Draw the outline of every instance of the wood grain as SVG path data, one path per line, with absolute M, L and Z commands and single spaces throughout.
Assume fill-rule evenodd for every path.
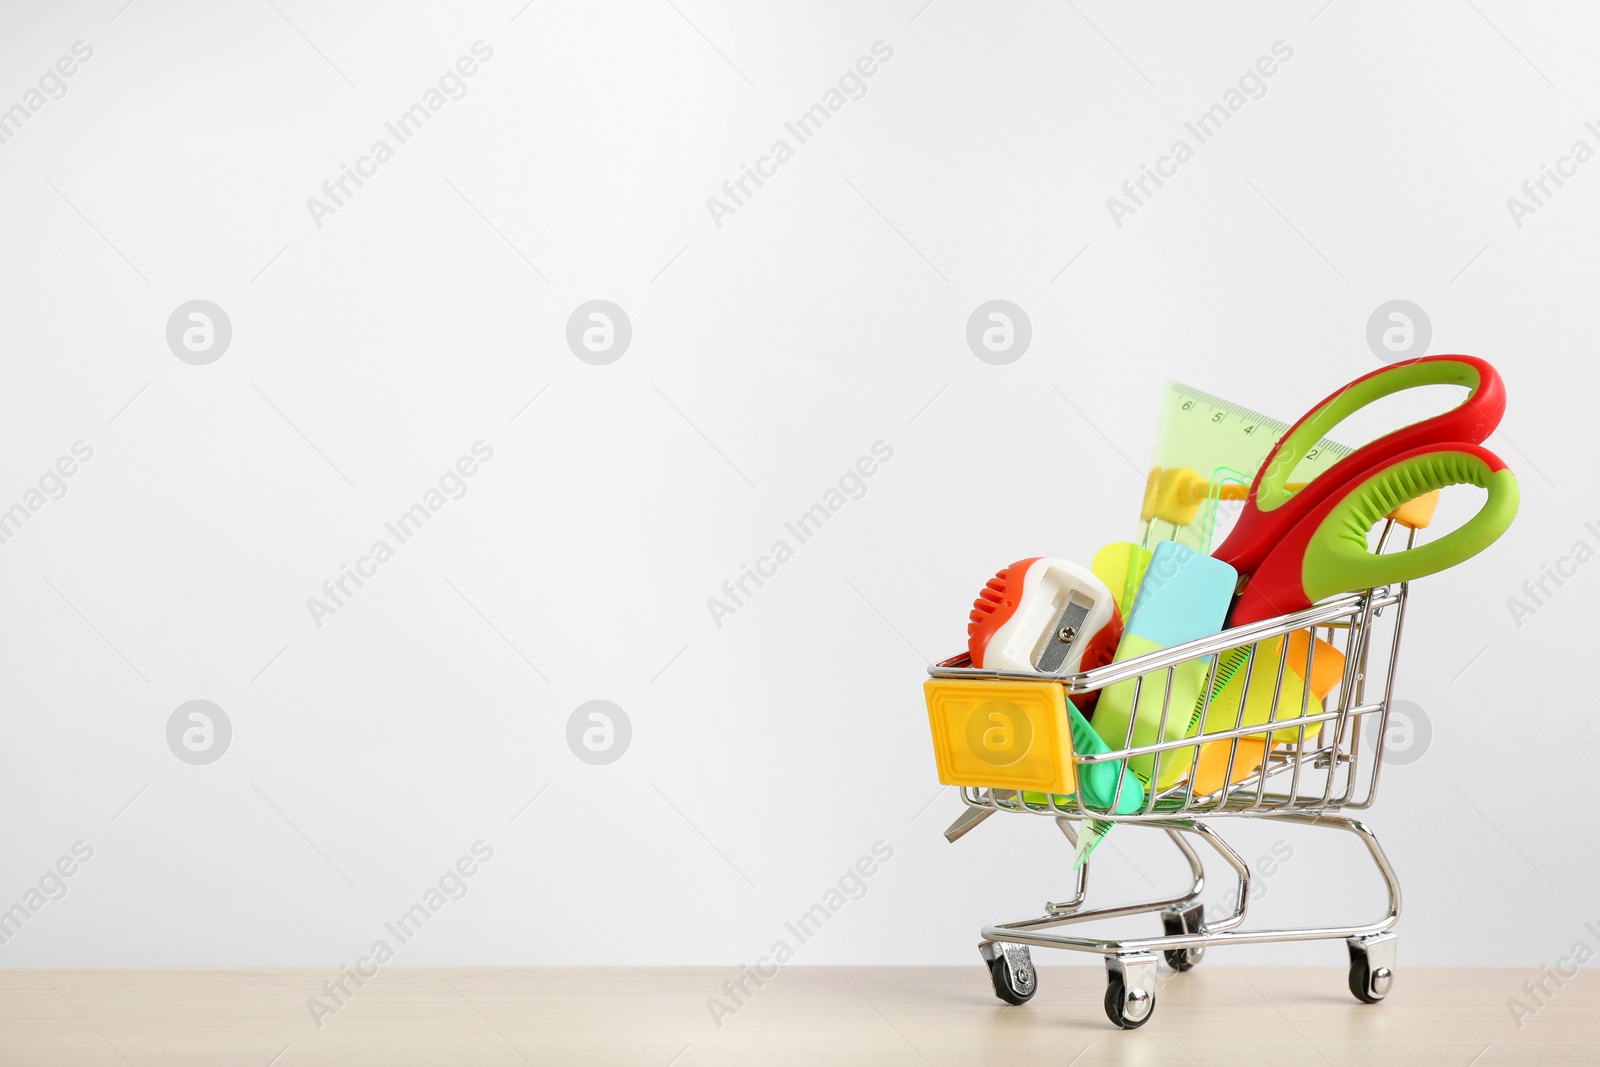
M 392 969 L 366 982 L 317 1026 L 307 1001 L 320 996 L 335 970 L 133 971 L 0 971 L 0 1064 L 287 1067 L 294 1065 L 418 1065 L 621 1064 L 651 1067 L 764 1064 L 977 1065 L 1088 1067 L 1099 1064 L 1171 1064 L 1175 1067 L 1256 1064 L 1433 1064 L 1480 1067 L 1504 1064 L 1592 1064 L 1600 1061 L 1600 975 L 1582 970 L 1518 1027 L 1508 1006 L 1532 971 L 1400 969 L 1395 990 L 1382 1005 L 1361 1006 L 1346 992 L 1344 970 L 1200 967 L 1182 976 L 1164 971 L 1154 1019 L 1137 1032 L 1113 1030 L 1100 1009 L 1105 979 L 1098 965 L 1042 968 L 1039 994 L 1026 1006 L 1008 1007 L 995 1000 L 977 960 L 971 968 L 784 968 L 717 1026 L 707 1005 L 735 969 Z

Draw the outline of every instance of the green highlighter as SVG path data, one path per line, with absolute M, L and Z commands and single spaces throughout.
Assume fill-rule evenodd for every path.
M 1119 662 L 1221 632 L 1239 577 L 1234 567 L 1172 540 L 1157 544 L 1137 593 L 1113 662 Z M 1202 691 L 1210 664 L 1209 658 L 1196 658 L 1178 664 L 1172 674 L 1170 695 L 1165 670 L 1106 687 L 1097 704 L 1092 729 L 1112 750 L 1130 747 L 1129 727 L 1132 722 L 1131 745 L 1135 747 L 1182 739 L 1187 733 L 1193 708 Z M 1158 792 L 1182 777 L 1194 753 L 1175 750 L 1163 754 L 1161 780 L 1154 784 Z M 1151 786 L 1155 757 L 1147 754 L 1129 759 L 1130 769 L 1147 788 Z M 1168 709 L 1164 730 L 1161 725 L 1163 702 Z

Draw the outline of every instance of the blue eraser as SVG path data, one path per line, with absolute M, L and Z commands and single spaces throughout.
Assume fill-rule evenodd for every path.
M 1158 543 L 1141 582 L 1125 627 L 1126 632 L 1136 634 L 1160 647 L 1168 647 L 1218 633 L 1222 628 L 1237 585 L 1238 575 L 1234 567 L 1174 541 Z

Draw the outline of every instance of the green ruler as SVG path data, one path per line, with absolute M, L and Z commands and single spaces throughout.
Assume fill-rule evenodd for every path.
M 1261 464 L 1290 425 L 1191 386 L 1170 380 L 1166 383 L 1149 481 L 1141 517 L 1141 544 L 1152 549 L 1158 541 L 1175 540 L 1207 554 L 1226 535 Z M 1298 464 L 1289 481 L 1304 483 L 1350 453 L 1353 449 L 1324 438 Z

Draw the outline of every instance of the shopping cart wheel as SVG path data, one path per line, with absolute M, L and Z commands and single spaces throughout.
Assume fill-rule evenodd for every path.
M 1162 912 L 1165 933 L 1169 936 L 1203 932 L 1203 905 L 1196 905 L 1187 909 Z M 1190 970 L 1203 959 L 1205 951 L 1205 946 L 1195 946 L 1185 949 L 1165 950 L 1164 955 L 1169 967 L 1178 972 Z
M 1153 1015 L 1156 983 L 1156 956 L 1152 952 L 1106 957 L 1107 975 L 1107 989 L 1104 1000 L 1105 1012 L 1112 1023 L 1122 1029 L 1133 1029 L 1142 1026 Z
M 1365 937 L 1347 939 L 1350 961 L 1348 985 L 1351 992 L 1358 1000 L 1369 1004 L 1378 1003 L 1386 997 L 1393 985 L 1397 938 L 1392 932 Z
M 1030 1000 L 1037 990 L 1037 976 L 1028 946 L 987 941 L 980 943 L 980 953 L 987 963 L 996 996 L 1007 1004 L 1020 1005 Z

